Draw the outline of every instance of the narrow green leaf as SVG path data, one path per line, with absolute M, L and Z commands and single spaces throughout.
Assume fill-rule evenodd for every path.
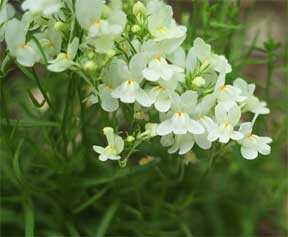
M 33 237 L 34 235 L 34 215 L 32 202 L 30 197 L 26 198 L 25 198 L 23 202 L 23 206 L 25 215 L 25 237 Z
M 8 122 L 10 126 L 25 127 L 59 127 L 60 125 L 59 123 L 51 121 L 40 121 L 26 120 L 22 120 L 8 119 L 8 121 L 3 119 L 1 119 L 0 122 L 0 124 L 7 125 L 8 125 Z
M 99 226 L 96 236 L 99 237 L 104 237 L 106 233 L 110 223 L 112 220 L 119 206 L 119 202 L 117 201 L 116 201 L 109 207 L 104 216 Z
M 45 100 L 43 100 L 40 104 L 35 98 L 30 90 L 28 90 L 28 93 L 30 98 L 32 102 L 36 107 L 40 108 L 45 104 Z
M 210 25 L 211 27 L 220 28 L 232 30 L 238 30 L 242 28 L 242 26 L 240 25 L 234 25 L 222 23 L 216 22 L 211 22 Z
M 32 35 L 32 39 L 36 44 L 43 58 L 45 64 L 47 65 L 48 63 L 47 57 L 44 50 L 43 49 L 39 41 L 36 37 Z
M 107 189 L 107 188 L 104 189 L 98 192 L 90 198 L 85 202 L 73 210 L 74 213 L 78 213 L 85 209 L 86 208 L 94 203 L 99 199 L 106 193 Z

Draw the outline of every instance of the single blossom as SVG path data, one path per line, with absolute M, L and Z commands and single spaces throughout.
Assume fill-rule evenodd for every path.
M 191 91 L 186 91 L 180 96 L 176 93 L 174 93 L 173 98 L 173 104 L 170 110 L 166 115 L 166 118 L 159 125 L 157 129 L 157 133 L 161 136 L 168 135 L 169 133 L 180 134 L 185 134 L 189 132 L 193 134 L 199 134 L 204 133 L 204 129 L 202 125 L 198 122 L 192 119 L 190 115 L 195 107 L 197 102 L 197 92 Z
M 12 19 L 7 23 L 6 27 L 5 38 L 7 45 L 8 48 L 12 56 L 14 56 L 19 64 L 20 64 L 27 67 L 31 67 L 37 62 L 40 60 L 40 53 L 34 41 L 32 40 L 31 40 L 27 42 L 26 39 L 26 35 L 28 31 L 28 28 L 25 23 L 16 19 Z
M 135 54 L 128 65 L 124 65 L 119 76 L 121 80 L 121 84 L 113 90 L 111 94 L 113 98 L 120 99 L 121 102 L 126 103 L 133 103 L 137 102 L 141 105 L 145 107 L 150 107 L 152 104 L 152 100 L 144 89 L 142 89 L 140 85 L 143 79 L 142 72 L 145 67 L 147 59 L 141 54 Z
M 168 154 L 169 152 L 170 154 L 178 152 L 179 155 L 182 155 L 190 151 L 193 147 L 195 142 L 192 134 L 191 133 L 188 133 L 184 134 L 179 134 L 181 135 L 173 134 L 169 134 L 162 137 L 161 138 L 161 144 L 165 147 L 171 146 L 170 147 L 168 150 Z
M 94 45 L 97 51 L 102 53 L 106 52 L 112 48 L 115 40 L 122 32 L 126 24 L 126 16 L 124 12 L 118 7 L 114 7 L 113 9 L 110 9 L 105 5 L 103 0 L 76 0 L 75 7 L 76 17 L 81 27 L 87 31 L 87 34 L 85 39 L 87 45 Z
M 68 48 L 66 53 L 59 53 L 56 59 L 49 61 L 48 71 L 49 70 L 55 72 L 61 72 L 66 70 L 70 68 L 74 65 L 77 64 L 73 61 L 76 56 L 78 49 L 79 44 L 79 40 L 76 36 L 68 46 Z
M 271 148 L 268 144 L 272 142 L 272 140 L 270 137 L 266 137 L 258 136 L 252 133 L 253 126 L 251 122 L 247 122 L 240 125 L 239 133 L 240 132 L 244 135 L 243 139 L 239 140 L 238 142 L 241 146 L 241 153 L 244 158 L 249 159 L 253 159 L 257 158 L 258 154 L 259 153 L 263 155 L 267 155 L 271 153 Z
M 173 11 L 171 7 L 158 0 L 153 0 L 148 3 L 147 7 L 148 25 L 148 29 L 153 38 L 153 41 L 160 42 L 159 47 L 166 47 L 168 53 L 173 51 L 179 47 L 184 40 L 186 35 L 186 31 L 187 31 L 186 27 L 176 24 L 176 22 L 173 18 Z
M 105 127 L 103 130 L 104 134 L 106 137 L 108 144 L 105 148 L 104 148 L 100 146 L 94 145 L 93 148 L 96 153 L 100 154 L 99 159 L 99 160 L 104 161 L 109 160 L 107 159 L 113 160 L 117 160 L 121 159 L 120 153 L 123 151 L 124 147 L 124 142 L 122 138 L 114 132 L 113 128 L 109 127 Z
M 240 78 L 238 78 L 233 82 L 233 86 L 241 91 L 241 96 L 243 96 L 247 98 L 241 102 L 240 105 L 245 111 L 249 111 L 256 114 L 266 114 L 270 113 L 269 107 L 268 109 L 267 107 L 267 103 L 263 101 L 260 101 L 257 97 L 253 95 L 256 87 L 255 84 L 248 84 L 247 82 Z
M 241 112 L 240 108 L 236 105 L 229 109 L 229 110 L 220 104 L 218 104 L 215 109 L 215 113 L 216 123 L 214 128 L 213 128 L 209 131 L 208 140 L 212 141 L 212 142 L 218 139 L 219 139 L 219 142 L 224 143 L 228 143 L 229 139 L 235 140 L 239 140 L 243 138 L 243 134 L 239 132 L 234 130 L 234 128 L 238 123 L 240 120 Z
M 165 59 L 159 56 L 158 56 L 149 62 L 148 67 L 144 69 L 142 73 L 143 73 L 144 78 L 150 81 L 157 81 L 160 79 L 167 81 L 171 80 L 174 74 L 179 73 L 183 73 L 184 70 L 181 68 L 177 66 L 169 64 L 167 62 Z
M 176 76 L 171 79 L 172 80 L 167 81 L 160 79 L 162 80 L 157 81 L 158 85 L 151 88 L 152 89 L 148 92 L 151 98 L 156 109 L 160 112 L 167 112 L 171 107 L 173 100 L 173 94 L 178 84 L 178 80 Z

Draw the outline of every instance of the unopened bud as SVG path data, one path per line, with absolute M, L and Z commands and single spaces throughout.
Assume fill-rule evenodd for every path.
M 143 16 L 146 12 L 146 9 L 143 3 L 139 1 L 135 3 L 133 7 L 133 13 L 136 17 L 138 14 L 143 14 Z
M 135 33 L 139 32 L 141 29 L 142 28 L 138 25 L 133 25 L 131 29 L 132 32 Z
M 58 32 L 62 32 L 66 30 L 66 24 L 61 21 L 57 21 L 54 25 L 54 29 Z
M 130 137 L 129 135 L 126 139 L 127 142 L 131 142 L 135 141 L 135 137 L 130 135 Z
M 111 49 L 107 51 L 107 56 L 109 57 L 113 57 L 116 53 L 116 51 L 112 49 Z
M 192 81 L 192 85 L 196 87 L 203 87 L 206 83 L 205 79 L 202 77 L 199 76 L 197 77 Z
M 87 56 L 89 59 L 92 59 L 96 56 L 94 52 L 89 52 Z
M 84 70 L 89 72 L 94 71 L 98 68 L 97 67 L 96 63 L 93 61 L 90 60 L 88 61 L 84 64 Z

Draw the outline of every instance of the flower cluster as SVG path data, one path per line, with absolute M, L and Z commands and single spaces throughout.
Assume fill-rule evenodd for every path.
M 187 50 L 181 47 L 186 37 L 186 27 L 177 24 L 173 18 L 172 8 L 160 0 L 151 0 L 145 5 L 139 1 L 133 5 L 116 0 L 106 3 L 102 0 L 61 0 L 40 0 L 36 1 L 26 0 L 22 5 L 24 12 L 21 20 L 14 18 L 12 7 L 4 1 L 0 13 L 0 40 L 4 35 L 10 56 L 19 64 L 26 67 L 31 67 L 36 63 L 41 63 L 50 71 L 58 73 L 69 70 L 75 72 L 86 81 L 91 93 L 85 101 L 100 105 L 102 109 L 116 117 L 127 108 L 133 113 L 131 119 L 139 122 L 138 126 L 134 126 L 131 131 L 124 131 L 130 135 L 122 139 L 111 126 L 103 129 L 108 142 L 107 147 L 93 146 L 95 152 L 100 153 L 99 160 L 120 160 L 124 151 L 127 158 L 140 142 L 160 135 L 160 142 L 171 153 L 185 154 L 191 150 L 195 143 L 202 149 L 210 149 L 213 142 L 227 143 L 232 140 L 240 144 L 242 156 L 247 159 L 255 159 L 259 153 L 265 155 L 270 153 L 271 138 L 257 136 L 252 132 L 257 116 L 270 113 L 265 102 L 260 101 L 254 94 L 255 86 L 238 77 L 231 86 L 225 82 L 225 76 L 233 70 L 225 56 L 214 54 L 210 45 L 200 38 L 196 38 L 191 48 Z M 255 114 L 251 122 L 243 121 L 243 113 Z M 146 129 L 141 131 L 143 120 L 146 124 Z

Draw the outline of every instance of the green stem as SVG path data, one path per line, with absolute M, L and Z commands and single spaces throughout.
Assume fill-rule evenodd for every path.
M 34 79 L 39 89 L 46 101 L 49 106 L 53 111 L 54 109 L 48 96 L 42 86 L 40 82 L 40 80 L 35 70 L 33 69 L 35 68 L 32 68 L 33 76 L 34 74 Z
M 269 61 L 268 59 L 267 70 L 267 76 L 265 90 L 265 94 L 267 101 L 269 98 L 270 93 L 271 81 L 272 77 L 273 69 L 272 57 L 270 53 L 268 56 Z
M 69 109 L 69 103 L 70 105 L 74 104 L 71 102 L 72 96 L 73 95 L 71 91 L 72 91 L 73 85 L 73 78 L 72 76 L 69 80 L 68 85 L 65 102 L 65 106 L 63 114 L 62 125 L 61 124 L 62 137 L 64 145 L 64 156 L 67 160 L 68 156 L 67 151 L 68 140 L 66 131 L 67 125 L 67 121 Z

